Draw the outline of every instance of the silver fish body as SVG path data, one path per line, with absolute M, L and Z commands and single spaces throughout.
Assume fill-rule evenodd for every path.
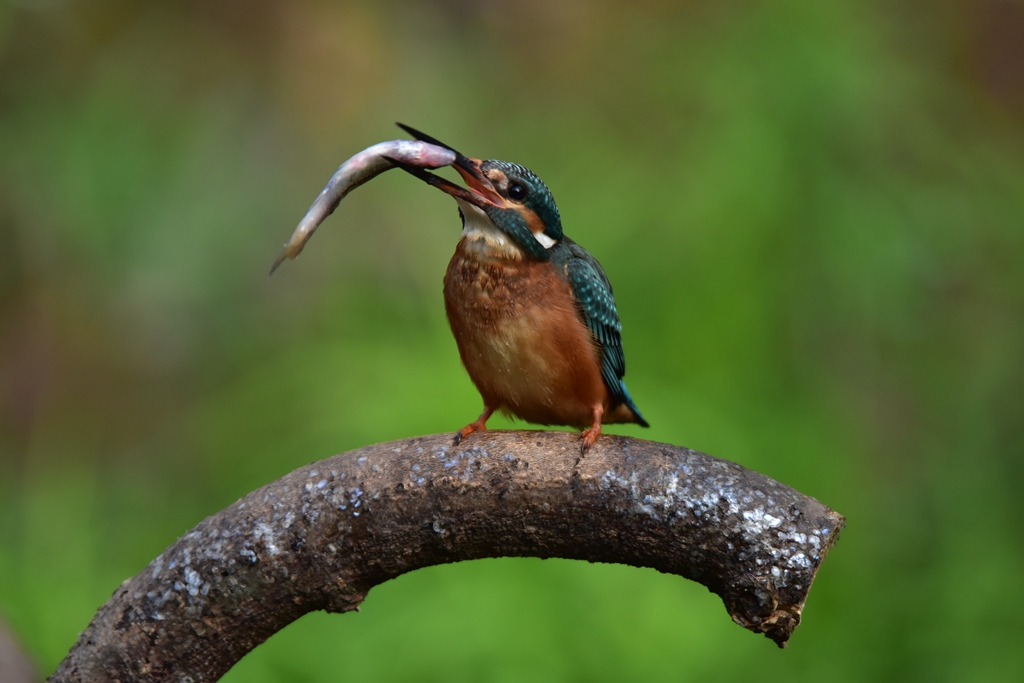
M 450 165 L 456 160 L 456 153 L 450 149 L 418 140 L 392 140 L 376 144 L 352 156 L 339 167 L 316 198 L 275 261 L 270 270 L 271 275 L 285 259 L 295 259 L 318 226 L 336 209 L 340 202 L 350 191 L 380 174 L 396 166 L 396 162 L 409 167 L 424 169 L 434 169 Z

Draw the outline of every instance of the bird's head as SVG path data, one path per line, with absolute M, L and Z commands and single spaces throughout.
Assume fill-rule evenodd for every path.
M 550 259 L 550 251 L 563 237 L 559 212 L 552 195 L 546 184 L 529 169 L 514 163 L 497 160 L 482 160 L 465 156 L 433 138 L 406 126 L 398 124 L 418 140 L 456 151 L 456 160 L 452 165 L 468 185 L 464 188 L 422 169 L 403 166 L 405 170 L 454 197 L 458 202 L 467 225 L 486 220 L 483 230 L 492 226 L 510 239 L 514 245 L 531 258 L 545 260 Z

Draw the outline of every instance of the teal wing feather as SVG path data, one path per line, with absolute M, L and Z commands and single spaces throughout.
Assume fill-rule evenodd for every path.
M 567 249 L 564 253 L 565 272 L 576 301 L 581 318 L 588 327 L 601 350 L 601 364 L 602 378 L 611 395 L 613 405 L 625 404 L 635 413 L 638 423 L 646 427 L 647 423 L 633 402 L 622 379 L 625 373 L 625 359 L 621 336 L 622 327 L 615 303 L 611 285 L 600 264 L 590 253 L 567 238 L 562 241 Z

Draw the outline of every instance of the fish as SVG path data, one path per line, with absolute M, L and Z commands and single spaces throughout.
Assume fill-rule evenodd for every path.
M 273 263 L 268 275 L 272 275 L 285 260 L 296 258 L 319 225 L 336 209 L 343 198 L 352 190 L 386 171 L 396 167 L 431 170 L 451 165 L 456 161 L 457 153 L 446 147 L 418 140 L 391 140 L 378 143 L 356 154 L 343 163 L 331 177 L 314 201 Z

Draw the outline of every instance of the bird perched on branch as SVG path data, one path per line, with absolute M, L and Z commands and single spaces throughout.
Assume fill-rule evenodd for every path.
M 416 139 L 454 152 L 454 167 L 466 182 L 467 189 L 418 167 L 393 159 L 394 164 L 457 199 L 464 232 L 443 278 L 446 313 L 463 363 L 483 399 L 484 409 L 479 418 L 456 432 L 455 444 L 473 432 L 486 429 L 486 422 L 496 409 L 537 424 L 574 426 L 582 429 L 582 452 L 594 444 L 605 423 L 633 423 L 648 426 L 624 385 L 625 364 L 620 323 L 610 283 L 599 262 L 588 252 L 563 234 L 559 212 L 548 186 L 529 169 L 510 162 L 469 158 L 428 135 L 398 124 Z

